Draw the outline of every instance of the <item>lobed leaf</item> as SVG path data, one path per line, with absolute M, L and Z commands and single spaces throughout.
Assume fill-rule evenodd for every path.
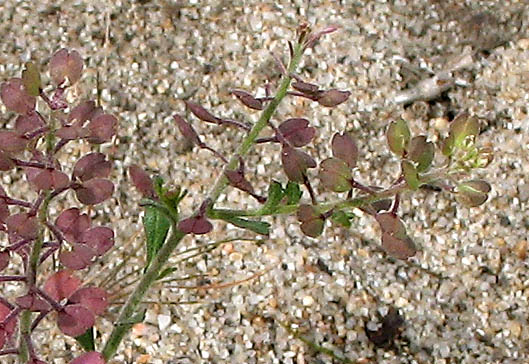
M 35 110 L 36 100 L 34 96 L 29 95 L 25 89 L 22 79 L 18 78 L 12 78 L 6 82 L 5 82 L 0 85 L 0 97 L 2 101 L 8 110 L 21 114 L 29 114 Z
M 203 216 L 194 216 L 181 220 L 178 225 L 178 229 L 182 232 L 186 234 L 190 233 L 199 235 L 209 233 L 213 228 L 212 224 Z
M 255 193 L 254 192 L 253 186 L 251 184 L 245 177 L 243 173 L 239 170 L 228 170 L 224 172 L 227 178 L 230 185 L 242 191 L 247 192 L 251 194 Z
M 74 122 L 83 125 L 86 121 L 90 120 L 94 117 L 102 114 L 101 108 L 97 108 L 95 102 L 88 100 L 90 101 L 85 101 L 79 104 L 75 107 L 72 110 L 69 114 L 67 119 L 70 124 Z
M 50 310 L 50 305 L 44 300 L 35 294 L 29 293 L 25 295 L 16 298 L 16 303 L 20 308 L 32 311 L 33 312 L 44 312 Z
M 49 64 L 50 75 L 54 83 L 58 85 L 62 84 L 68 77 L 69 84 L 72 85 L 76 83 L 80 79 L 83 68 L 83 61 L 79 53 L 76 50 L 70 51 L 64 48 L 57 51 L 51 58 Z
M 78 186 L 74 188 L 77 197 L 80 202 L 87 205 L 93 205 L 98 204 L 106 200 L 112 196 L 114 189 L 114 185 L 110 180 L 101 178 L 95 178 L 89 180 Z
M 298 207 L 297 216 L 298 219 L 301 223 L 301 229 L 304 234 L 311 237 L 315 238 L 322 234 L 324 228 L 324 224 L 325 220 L 321 213 L 318 212 L 312 205 L 303 204 Z
M 93 313 L 87 308 L 79 304 L 71 304 L 64 307 L 64 309 L 58 312 L 58 325 L 61 331 L 65 334 L 74 337 L 81 335 L 86 332 L 86 330 L 93 326 L 95 323 L 95 319 Z
M 29 133 L 41 128 L 45 125 L 41 118 L 39 117 L 37 113 L 29 113 L 31 114 L 22 115 L 18 116 L 15 122 L 14 130 L 17 134 L 21 136 L 24 134 Z
M 10 254 L 8 250 L 5 250 L 0 252 L 0 271 L 1 271 L 6 268 L 9 264 L 10 258 Z
M 85 268 L 93 264 L 96 254 L 95 250 L 91 247 L 85 244 L 75 243 L 71 243 L 72 247 L 71 251 L 64 250 L 63 249 L 59 255 L 59 259 L 62 264 L 67 268 L 74 270 L 80 270 Z
M 25 213 L 18 213 L 10 216 L 6 218 L 6 222 L 7 228 L 9 234 L 19 236 L 25 239 L 34 240 L 37 236 L 39 225 L 36 216 Z
M 109 249 L 113 247 L 114 243 L 114 234 L 113 230 L 107 227 L 94 227 L 84 231 L 81 235 L 80 242 L 85 244 L 95 251 L 98 256 L 105 254 Z
M 417 250 L 415 245 L 411 238 L 406 235 L 402 237 L 398 237 L 387 233 L 382 233 L 382 248 L 389 254 L 395 258 L 405 260 L 415 255 Z
M 61 270 L 50 276 L 47 280 L 44 286 L 44 291 L 49 295 L 55 300 L 59 302 L 66 298 L 68 298 L 81 286 L 82 282 L 80 279 L 73 275 L 72 270 Z
M 51 168 L 41 169 L 33 168 L 36 173 L 30 178 L 30 182 L 36 187 L 37 191 L 46 190 L 56 190 L 64 188 L 68 186 L 70 181 L 68 176 L 64 173 L 56 169 Z
M 63 233 L 65 239 L 70 243 L 75 242 L 79 242 L 81 238 L 81 234 L 85 231 L 90 228 L 91 223 L 90 218 L 87 214 L 81 214 L 79 208 L 70 208 L 65 210 L 59 215 L 55 221 L 55 224 L 59 231 Z
M 0 326 L 0 349 L 2 349 L 7 341 L 13 334 L 16 328 L 17 320 L 16 318 L 11 320 L 5 325 Z M 7 316 L 11 313 L 11 309 L 2 303 L 0 301 L 0 322 L 4 321 Z
M 93 314 L 98 316 L 104 313 L 109 304 L 108 299 L 108 295 L 105 290 L 95 287 L 84 287 L 79 289 L 70 296 L 69 301 L 70 303 L 79 304 L 85 307 L 90 310 Z
M 1 150 L 0 151 L 0 171 L 6 171 L 10 170 L 15 167 L 15 164 L 9 154 Z
M 106 156 L 101 153 L 89 153 L 81 158 L 77 161 L 74 167 L 73 173 L 73 177 L 80 179 L 82 181 L 87 181 L 94 178 L 105 178 L 109 176 L 111 169 L 111 162 L 106 160 Z
M 301 147 L 308 144 L 314 137 L 316 132 L 315 128 L 309 126 L 309 122 L 307 119 L 299 118 L 290 118 L 281 123 L 278 128 L 281 135 L 296 147 Z

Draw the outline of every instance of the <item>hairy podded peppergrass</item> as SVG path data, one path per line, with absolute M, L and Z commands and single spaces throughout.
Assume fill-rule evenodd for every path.
M 268 216 L 291 214 L 298 218 L 301 234 L 318 239 L 330 223 L 348 229 L 355 229 L 355 213 L 360 211 L 371 216 L 380 229 L 381 247 L 390 257 L 405 260 L 414 257 L 419 249 L 399 215 L 400 199 L 403 194 L 427 186 L 455 195 L 457 201 L 468 207 L 479 206 L 485 202 L 491 189 L 489 184 L 472 176 L 474 169 L 487 166 L 492 150 L 478 146 L 479 120 L 465 113 L 458 115 L 452 123 L 448 134 L 438 146 L 425 135 L 413 135 L 407 122 L 399 119 L 388 124 L 386 135 L 388 148 L 400 162 L 394 181 L 388 186 L 365 185 L 353 176 L 359 159 L 363 157 L 352 134 L 346 130 L 336 131 L 330 143 L 331 157 L 319 159 L 309 153 L 307 146 L 315 141 L 317 132 L 310 120 L 297 116 L 284 119 L 276 127 L 274 119 L 277 108 L 285 97 L 299 97 L 313 101 L 326 108 L 345 107 L 352 91 L 321 88 L 302 79 L 297 70 L 302 54 L 324 35 L 337 31 L 335 26 L 313 32 L 306 23 L 298 26 L 296 42 L 289 43 L 290 62 L 286 67 L 279 61 L 282 79 L 274 96 L 256 97 L 246 90 L 230 90 L 231 94 L 246 107 L 262 113 L 256 124 L 217 116 L 195 101 L 184 100 L 187 116 L 172 115 L 177 129 L 190 144 L 213 153 L 224 166 L 216 182 L 194 211 L 180 211 L 180 203 L 188 193 L 182 186 L 169 186 L 160 176 L 152 177 L 139 165 L 131 165 L 128 171 L 132 183 L 142 196 L 141 206 L 145 208 L 143 223 L 146 236 L 146 263 L 140 280 L 123 306 L 110 334 L 100 352 L 94 351 L 93 326 L 109 304 L 108 293 L 101 288 L 86 285 L 80 272 L 92 265 L 114 246 L 114 232 L 111 227 L 92 225 L 90 208 L 110 199 L 116 187 L 110 179 L 112 164 L 100 150 L 81 155 L 72 165 L 63 165 L 59 156 L 67 143 L 74 141 L 96 145 L 112 141 L 117 132 L 119 120 L 89 99 L 70 106 L 67 96 L 70 87 L 80 81 L 84 66 L 80 54 L 76 50 L 60 49 L 51 58 L 48 69 L 54 90 L 46 93 L 38 70 L 34 63 L 28 62 L 20 78 L 11 78 L 0 85 L 0 98 L 8 110 L 18 114 L 13 128 L 0 131 L 0 171 L 10 171 L 19 168 L 25 173 L 26 181 L 37 197 L 32 200 L 19 200 L 9 197 L 0 185 L 0 227 L 8 239 L 0 251 L 0 270 L 7 268 L 15 255 L 21 256 L 23 276 L 0 276 L 4 281 L 23 282 L 26 287 L 24 294 L 0 299 L 0 349 L 6 354 L 16 354 L 22 363 L 43 363 L 33 342 L 32 332 L 44 317 L 53 317 L 63 334 L 75 337 L 88 352 L 74 359 L 70 364 L 103 364 L 112 358 L 132 324 L 143 321 L 144 313 L 139 307 L 144 296 L 153 283 L 168 274 L 165 266 L 171 254 L 185 236 L 208 234 L 215 229 L 215 219 L 257 234 L 268 236 L 271 232 Z M 271 177 L 268 190 L 259 192 L 245 172 L 245 158 L 252 148 L 264 143 L 272 143 L 277 147 L 284 175 Z M 231 157 L 207 145 L 187 117 L 191 115 L 204 123 L 238 128 L 246 134 Z M 217 200 L 229 188 L 236 188 L 259 202 L 259 208 L 238 210 L 217 207 Z M 78 204 L 50 214 L 49 204 L 69 193 L 76 197 Z M 60 269 L 47 273 L 42 267 L 53 255 Z M 396 335 L 396 329 L 390 328 L 390 334 L 375 333 L 386 341 Z M 273 136 L 263 137 L 261 131 L 270 128 Z M 445 158 L 441 164 L 434 163 L 436 154 Z M 40 109 L 47 105 L 48 115 Z

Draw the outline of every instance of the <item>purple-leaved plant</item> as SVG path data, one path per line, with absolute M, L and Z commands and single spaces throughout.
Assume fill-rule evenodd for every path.
M 61 165 L 58 156 L 69 141 L 84 141 L 93 145 L 111 141 L 116 132 L 117 118 L 107 114 L 91 100 L 71 106 L 66 100 L 67 89 L 81 78 L 83 65 L 78 52 L 61 49 L 50 60 L 50 74 L 54 87 L 51 96 L 43 92 L 39 73 L 34 63 L 27 63 L 21 78 L 10 79 L 1 85 L 0 96 L 7 109 L 18 114 L 12 129 L 0 131 L 0 170 L 7 172 L 18 167 L 25 172 L 26 181 L 36 193 L 34 200 L 19 200 L 8 196 L 0 185 L 0 228 L 7 236 L 0 252 L 0 270 L 8 267 L 14 253 L 22 258 L 21 276 L 0 276 L 2 282 L 23 282 L 27 288 L 20 297 L 0 297 L 0 355 L 18 355 L 20 363 L 42 363 L 31 334 L 44 317 L 54 313 L 59 327 L 64 334 L 75 337 L 88 352 L 73 360 L 70 364 L 103 364 L 112 358 L 132 325 L 143 320 L 142 299 L 154 282 L 166 274 L 165 264 L 183 237 L 210 233 L 216 219 L 268 237 L 271 227 L 264 217 L 289 214 L 297 216 L 302 234 L 314 238 L 321 236 L 328 222 L 351 229 L 357 211 L 370 215 L 380 227 L 382 249 L 392 257 L 405 260 L 415 255 L 418 249 L 398 215 L 401 193 L 421 188 L 452 193 L 460 203 L 470 207 L 483 205 L 490 190 L 489 183 L 470 177 L 473 169 L 486 167 L 490 162 L 491 150 L 478 147 L 479 120 L 463 112 L 451 122 L 450 133 L 437 146 L 424 135 L 412 135 L 406 121 L 392 121 L 387 130 L 387 141 L 390 150 L 401 163 L 390 186 L 372 186 L 352 177 L 361 153 L 353 135 L 347 131 L 337 131 L 330 142 L 332 156 L 318 162 L 305 148 L 315 138 L 316 130 L 306 118 L 289 118 L 276 124 L 272 119 L 284 97 L 302 97 L 329 109 L 346 103 L 352 92 L 335 89 L 322 89 L 317 85 L 305 81 L 296 73 L 302 54 L 324 35 L 336 31 L 334 26 L 313 32 L 307 24 L 298 26 L 296 41 L 289 43 L 289 64 L 284 65 L 276 58 L 283 77 L 274 96 L 256 97 L 244 90 L 232 90 L 232 94 L 246 107 L 262 112 L 256 124 L 218 117 L 196 102 L 185 100 L 185 107 L 193 116 L 203 122 L 242 130 L 247 134 L 230 157 L 206 144 L 189 120 L 180 115 L 173 116 L 176 125 L 183 137 L 196 147 L 210 151 L 225 164 L 212 189 L 195 209 L 182 216 L 178 206 L 187 193 L 179 187 L 166 187 L 161 177 L 152 178 L 138 165 L 129 166 L 129 174 L 133 184 L 144 197 L 141 203 L 145 210 L 146 265 L 141 278 L 123 306 L 110 334 L 100 351 L 96 352 L 92 330 L 96 317 L 103 313 L 108 304 L 107 293 L 100 288 L 85 286 L 77 271 L 88 268 L 114 245 L 114 232 L 110 227 L 92 226 L 90 215 L 81 207 L 99 204 L 108 199 L 114 191 L 114 184 L 108 179 L 112 165 L 101 152 L 87 153 L 72 166 Z M 256 191 L 245 171 L 245 157 L 252 149 L 264 143 L 276 144 L 284 172 L 283 183 L 271 178 L 268 191 Z M 236 210 L 216 207 L 216 201 L 229 188 L 237 188 L 260 203 L 259 208 Z M 49 217 L 49 204 L 72 190 L 81 206 L 73 206 Z M 58 259 L 59 269 L 50 273 L 40 267 L 53 256 Z M 334 193 L 334 197 L 325 199 L 317 194 L 319 188 Z M 443 155 L 445 161 L 434 166 L 435 152 Z M 40 105 L 53 111 L 49 117 L 42 116 Z M 260 136 L 265 127 L 271 129 L 272 137 Z

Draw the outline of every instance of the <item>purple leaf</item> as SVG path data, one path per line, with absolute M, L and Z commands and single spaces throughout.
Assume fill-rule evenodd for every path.
M 32 114 L 18 116 L 16 120 L 14 129 L 17 134 L 21 135 L 32 132 L 38 129 L 43 127 L 45 125 L 41 118 L 39 117 L 37 113 L 30 113 Z
M 0 349 L 2 349 L 6 342 L 14 332 L 16 327 L 17 319 L 11 319 L 8 324 L 4 326 L 0 326 Z M 0 304 L 0 322 L 4 320 L 11 312 L 10 308 L 1 303 Z
M 35 294 L 27 294 L 16 298 L 17 305 L 23 309 L 29 310 L 35 312 L 42 312 L 50 310 L 50 305 L 45 301 L 41 298 Z
M 68 122 L 70 123 L 74 122 L 78 123 L 83 124 L 87 121 L 98 115 L 98 112 L 101 113 L 101 109 L 96 107 L 94 101 L 85 101 L 76 106 L 68 115 Z
M 226 176 L 230 185 L 243 191 L 253 194 L 254 192 L 253 186 L 250 183 L 245 177 L 243 173 L 241 171 L 237 171 L 227 170 L 225 173 Z
M 149 176 L 143 169 L 136 165 L 131 165 L 129 168 L 129 175 L 132 180 L 133 184 L 144 197 L 153 198 L 155 197 L 155 193 L 152 180 Z
M 95 287 L 85 287 L 78 290 L 69 298 L 69 302 L 79 304 L 87 308 L 95 315 L 102 315 L 105 311 L 108 305 L 108 295 L 103 289 Z
M 107 227 L 93 227 L 83 232 L 81 236 L 80 241 L 90 247 L 95 251 L 98 256 L 100 256 L 107 252 L 114 244 L 114 234 L 113 230 Z
M 319 93 L 319 88 L 317 85 L 301 81 L 297 81 L 292 84 L 293 88 L 305 94 L 311 95 L 315 95 Z
M 0 271 L 6 268 L 9 264 L 10 259 L 10 255 L 9 251 L 5 250 L 0 252 Z
M 13 131 L 2 130 L 0 133 L 0 150 L 9 153 L 14 153 L 23 151 L 26 148 L 28 141 L 26 138 Z
M 72 250 L 70 251 L 63 250 L 60 254 L 59 257 L 60 262 L 66 267 L 73 270 L 80 270 L 90 266 L 93 262 L 96 253 L 94 249 L 84 244 L 76 243 L 72 243 Z
M 315 135 L 316 129 L 309 126 L 309 121 L 305 119 L 301 118 L 291 118 L 283 122 L 278 128 L 284 138 L 288 140 L 292 144 L 296 147 L 301 147 L 307 144 L 312 140 Z
M 49 277 L 46 282 L 44 286 L 44 291 L 49 295 L 55 300 L 59 302 L 66 298 L 68 298 L 81 286 L 82 282 L 80 279 L 73 275 L 73 273 L 69 270 L 61 270 Z
M 307 169 L 316 167 L 316 163 L 312 157 L 305 153 L 297 149 L 286 146 L 284 146 L 282 150 L 281 158 L 282 160 L 283 168 L 286 174 L 290 181 L 298 183 L 304 183 L 305 178 Z
M 172 117 L 176 120 L 177 126 L 184 137 L 185 139 L 194 144 L 199 145 L 201 144 L 199 137 L 197 133 L 192 126 L 181 117 L 179 115 L 175 115 Z
M 336 158 L 328 158 L 320 163 L 320 171 L 319 176 L 322 183 L 325 188 L 332 191 L 337 192 L 344 192 L 348 191 L 352 188 L 351 183 L 351 172 L 349 167 L 346 162 L 340 159 Z
M 12 78 L 6 82 L 2 83 L 0 87 L 0 97 L 7 109 L 15 112 L 21 114 L 28 114 L 34 111 L 36 103 L 36 97 L 31 96 L 27 93 L 23 84 L 22 79 L 18 78 Z
M 73 176 L 80 179 L 82 181 L 86 181 L 95 178 L 105 178 L 109 176 L 111 168 L 111 162 L 106 160 L 105 159 L 105 155 L 101 153 L 89 153 L 81 158 L 77 161 L 74 167 Z
M 9 154 L 1 150 L 0 151 L 0 171 L 7 171 L 15 167 L 15 164 Z
M 95 352 L 88 352 L 84 354 L 70 362 L 69 364 L 105 364 L 105 361 L 102 355 L 102 354 Z
M 70 181 L 68 176 L 66 174 L 55 169 L 48 168 L 46 169 L 38 169 L 34 168 L 39 171 L 33 176 L 30 181 L 37 189 L 37 191 L 44 190 L 56 190 L 61 189 L 67 187 Z
M 31 216 L 27 213 L 19 213 L 10 216 L 6 219 L 6 223 L 8 231 L 10 235 L 16 235 L 21 237 L 25 239 L 35 239 L 37 236 L 39 226 L 37 218 L 33 215 Z
M 55 84 L 60 85 L 68 78 L 70 85 L 74 84 L 80 79 L 83 68 L 83 61 L 79 53 L 76 50 L 70 51 L 64 48 L 59 50 L 52 56 L 49 64 L 50 74 L 52 79 Z
M 203 121 L 211 123 L 218 124 L 220 123 L 219 119 L 211 114 L 206 109 L 199 105 L 188 101 L 184 101 L 187 108 L 198 118 Z
M 239 90 L 234 90 L 230 92 L 237 97 L 244 105 L 252 109 L 257 110 L 262 110 L 263 108 L 263 103 L 261 100 L 257 99 L 252 95 L 249 93 L 245 91 Z
M 58 312 L 58 325 L 61 331 L 67 335 L 74 337 L 79 336 L 86 332 L 86 330 L 93 326 L 95 322 L 95 319 L 93 314 L 90 310 L 83 306 L 79 304 L 66 305 L 63 310 Z
M 304 234 L 308 236 L 313 238 L 317 237 L 322 234 L 324 228 L 324 224 L 325 220 L 322 214 L 319 213 L 314 207 L 310 205 L 303 204 L 298 207 L 297 217 L 301 224 L 301 229 Z
M 178 225 L 178 229 L 182 232 L 186 234 L 192 233 L 196 235 L 209 233 L 213 228 L 212 224 L 203 216 L 194 216 L 189 218 L 181 220 Z
M 336 133 L 333 137 L 331 142 L 332 148 L 333 156 L 342 160 L 346 162 L 350 168 L 356 167 L 358 156 L 358 149 L 356 144 L 354 140 L 349 133 L 345 132 L 342 134 Z
M 395 258 L 403 260 L 407 259 L 415 255 L 417 251 L 416 247 L 414 243 L 410 237 L 406 235 L 401 237 L 394 236 L 388 233 L 382 233 L 382 248 L 389 254 Z
M 77 208 L 71 208 L 66 210 L 65 210 L 59 215 L 55 221 L 56 227 L 63 233 L 64 237 L 67 241 L 71 243 L 75 242 L 79 242 L 81 238 L 81 234 L 85 231 L 90 228 L 91 223 L 90 218 L 87 214 L 80 214 L 80 210 Z
M 106 142 L 111 141 L 112 137 L 116 134 L 117 124 L 117 119 L 115 116 L 107 114 L 103 114 L 95 117 L 91 120 L 87 126 L 89 131 L 88 142 L 95 144 L 100 144 Z
M 90 180 L 89 180 L 78 186 L 74 188 L 77 197 L 80 202 L 87 205 L 93 205 L 98 204 L 106 200 L 112 196 L 114 189 L 114 185 L 110 180 L 99 178 L 95 178 Z
M 348 99 L 351 94 L 351 91 L 342 91 L 335 89 L 331 89 L 329 90 L 323 91 L 318 95 L 317 102 L 321 105 L 327 107 L 334 107 L 344 102 Z
M 76 123 L 70 126 L 65 126 L 61 127 L 56 133 L 56 136 L 63 139 L 68 140 L 74 140 L 83 138 L 87 138 L 90 134 L 90 131 L 86 128 L 82 127 L 80 123 Z

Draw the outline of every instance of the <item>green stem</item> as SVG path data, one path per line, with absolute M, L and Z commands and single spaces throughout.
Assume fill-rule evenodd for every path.
M 39 210 L 38 217 L 39 223 L 41 227 L 38 232 L 37 238 L 32 247 L 32 249 L 27 266 L 26 277 L 26 285 L 29 294 L 36 284 L 36 277 L 44 239 L 44 227 L 47 220 L 49 202 L 50 203 L 52 196 L 49 190 Z M 32 316 L 31 311 L 25 310 L 21 313 L 20 324 L 19 347 L 19 363 L 26 363 L 29 359 L 29 353 L 27 343 L 25 338 L 30 336 L 31 332 Z
M 145 273 L 126 303 L 123 307 L 111 333 L 103 349 L 102 354 L 107 361 L 114 356 L 124 336 L 130 330 L 132 318 L 137 311 L 137 307 L 142 301 L 144 296 L 153 283 L 157 280 L 161 271 L 175 248 L 185 235 L 175 228 L 177 227 L 173 223 L 171 237 L 166 241 L 153 260 Z
M 153 283 L 155 282 L 172 252 L 185 235 L 178 230 L 173 220 L 172 234 L 169 240 L 164 243 L 141 280 L 137 285 L 121 311 L 113 330 L 104 347 L 102 353 L 105 359 L 108 360 L 114 356 L 122 339 L 129 330 L 131 326 L 131 319 L 135 313 L 145 294 Z M 286 95 L 291 82 L 291 78 L 288 74 L 293 73 L 297 67 L 301 58 L 303 51 L 303 45 L 299 44 L 294 48 L 294 53 L 288 68 L 288 73 L 284 78 L 275 97 L 263 112 L 260 118 L 250 131 L 229 161 L 215 183 L 207 198 L 211 203 L 211 207 L 219 197 L 228 184 L 224 171 L 233 170 L 237 167 L 240 157 L 246 155 L 255 142 L 261 132 L 266 126 L 280 103 Z

